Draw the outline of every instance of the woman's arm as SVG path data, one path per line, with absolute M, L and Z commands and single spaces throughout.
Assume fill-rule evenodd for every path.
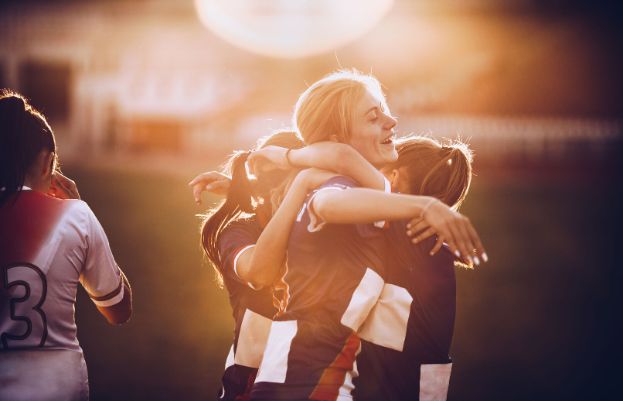
M 385 179 L 382 173 L 374 167 L 358 152 L 349 145 L 335 142 L 320 142 L 298 149 L 288 149 L 275 146 L 268 146 L 252 153 L 249 159 L 252 167 L 261 169 L 266 162 L 271 163 L 275 168 L 288 169 L 293 167 L 306 168 L 314 168 L 333 171 L 340 175 L 351 177 L 364 187 L 385 190 Z
M 310 169 L 300 172 L 294 179 L 281 204 L 264 229 L 255 246 L 250 248 L 239 257 L 237 267 L 238 274 L 241 279 L 251 284 L 253 288 L 260 288 L 272 284 L 276 278 L 285 260 L 290 231 L 309 191 L 315 188 L 335 175 L 331 173 L 315 169 Z
M 479 257 L 474 258 L 474 252 L 485 259 L 485 250 L 476 231 L 467 217 L 453 210 L 437 199 L 432 197 L 386 193 L 365 188 L 351 188 L 340 191 L 319 191 L 309 205 L 310 213 L 315 213 L 323 222 L 338 224 L 370 223 L 379 220 L 394 220 L 411 219 L 415 217 L 421 217 L 427 222 L 438 236 L 438 240 L 430 254 L 436 253 L 441 247 L 443 242 L 447 242 L 452 251 L 469 263 L 480 263 Z

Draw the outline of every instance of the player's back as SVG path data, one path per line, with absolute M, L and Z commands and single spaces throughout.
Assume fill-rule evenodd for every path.
M 34 191 L 24 191 L 14 200 L 9 200 L 0 210 L 0 264 L 2 268 L 3 285 L 1 290 L 3 305 L 0 317 L 1 349 L 6 350 L 42 347 L 79 350 L 73 313 L 73 306 L 86 249 L 83 237 L 78 231 L 85 219 L 78 200 L 59 200 Z
M 74 308 L 78 283 L 82 282 L 90 296 L 99 307 L 118 302 L 121 280 L 119 270 L 105 241 L 105 246 L 100 246 L 105 235 L 87 204 L 79 200 L 60 200 L 32 190 L 24 190 L 6 201 L 0 208 L 0 400 L 88 399 L 88 383 L 84 359 L 76 335 Z

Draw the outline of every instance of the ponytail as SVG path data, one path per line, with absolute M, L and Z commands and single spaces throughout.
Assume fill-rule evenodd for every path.
M 6 200 L 16 193 L 20 192 L 28 173 L 40 152 L 44 150 L 55 153 L 54 169 L 56 165 L 56 144 L 52 130 L 42 114 L 32 107 L 23 96 L 8 90 L 1 90 L 0 95 L 0 205 L 4 204 Z
M 248 177 L 245 164 L 251 152 L 236 152 L 229 160 L 224 169 L 225 173 L 231 174 L 232 179 L 226 200 L 206 214 L 202 223 L 201 232 L 201 244 L 205 254 L 213 266 L 216 273 L 217 284 L 223 287 L 222 262 L 218 247 L 218 240 L 224 229 L 232 222 L 244 214 L 253 214 L 266 213 L 266 217 L 272 216 L 272 200 L 279 194 L 275 193 L 284 187 L 282 183 L 292 174 L 288 171 L 276 170 L 256 173 L 256 179 L 251 181 Z M 262 138 L 258 142 L 255 148 L 260 149 L 266 146 L 278 146 L 293 149 L 304 147 L 303 141 L 293 131 L 285 130 L 278 130 L 270 135 Z
M 471 184 L 472 168 L 472 153 L 468 146 L 460 141 L 456 141 L 443 145 L 435 139 L 421 136 L 411 136 L 399 140 L 398 149 L 399 159 L 389 167 L 393 169 L 404 169 L 408 180 L 409 194 L 422 195 L 435 197 L 456 210 L 464 200 Z
M 201 243 L 205 254 L 213 266 L 216 274 L 217 282 L 219 286 L 223 286 L 223 279 L 221 269 L 222 263 L 218 245 L 218 237 L 225 227 L 231 222 L 236 219 L 243 213 L 253 213 L 252 184 L 249 180 L 246 170 L 246 162 L 250 152 L 236 152 L 230 159 L 228 163 L 232 178 L 229 191 L 226 199 L 217 207 L 208 212 L 204 217 L 201 229 Z

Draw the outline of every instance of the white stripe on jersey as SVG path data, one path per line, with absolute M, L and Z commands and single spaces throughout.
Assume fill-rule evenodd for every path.
M 111 298 L 104 300 L 98 300 L 91 298 L 94 304 L 100 307 L 107 307 L 115 305 L 120 302 L 123 298 L 124 294 L 124 286 L 121 282 L 121 288 L 118 294 Z
M 313 202 L 316 196 L 320 193 L 324 191 L 332 190 L 336 190 L 341 191 L 347 189 L 344 187 L 332 187 L 324 187 L 314 192 L 311 196 L 307 203 L 307 209 L 310 219 L 310 221 L 307 228 L 309 232 L 315 232 L 320 231 L 326 222 L 321 219 L 316 213 L 313 206 Z
M 251 245 L 246 246 L 239 250 L 234 259 L 233 263 L 233 267 L 235 275 L 242 281 L 244 282 L 244 281 L 240 276 L 238 272 L 238 262 L 239 258 L 243 253 L 252 248 L 256 246 L 253 244 Z M 254 286 L 249 282 L 246 283 L 254 290 L 258 290 L 261 288 L 257 288 Z
M 366 271 L 359 284 L 352 295 L 350 302 L 341 319 L 342 324 L 356 331 L 360 328 L 374 306 L 382 292 L 384 286 L 384 282 L 380 275 L 370 268 L 366 268 Z
M 444 401 L 447 399 L 447 395 L 452 365 L 452 363 L 446 364 L 425 364 L 420 366 L 420 384 L 419 401 Z
M 356 361 L 357 360 L 353 361 L 353 366 L 352 370 L 346 372 L 344 382 L 340 387 L 338 392 L 338 396 L 336 401 L 352 401 L 353 397 L 352 392 L 355 388 L 353 383 L 353 379 L 359 377 Z M 361 341 L 359 347 L 355 355 L 357 357 L 361 351 Z
M 407 332 L 407 327 L 413 298 L 405 288 L 392 284 L 385 284 L 380 297 L 368 317 L 359 330 L 358 334 L 360 338 L 372 343 L 399 351 L 403 350 L 405 340 Z
M 290 321 L 273 321 L 271 327 L 266 348 L 258 372 L 255 382 L 262 382 L 285 383 L 288 365 L 288 357 L 292 341 L 298 331 L 297 321 L 292 320 Z
M 250 310 L 246 308 L 240 328 L 235 355 L 235 362 L 236 364 L 253 368 L 259 368 L 267 343 L 271 328 L 272 320 Z
M 230 350 L 226 359 L 225 366 L 225 370 L 234 365 L 234 346 L 232 343 L 232 347 L 231 345 Z

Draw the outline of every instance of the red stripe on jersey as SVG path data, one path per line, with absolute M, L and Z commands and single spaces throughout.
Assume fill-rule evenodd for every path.
M 310 400 L 331 401 L 335 401 L 339 394 L 339 389 L 344 383 L 347 371 L 352 371 L 357 352 L 360 346 L 360 338 L 353 332 L 347 339 L 341 351 L 336 357 L 329 367 L 325 368 L 320 378 L 318 383 L 309 397 Z
M 54 198 L 37 191 L 23 191 L 15 198 L 8 199 L 0 209 L 0 264 L 19 262 L 32 262 L 57 224 L 69 202 Z

